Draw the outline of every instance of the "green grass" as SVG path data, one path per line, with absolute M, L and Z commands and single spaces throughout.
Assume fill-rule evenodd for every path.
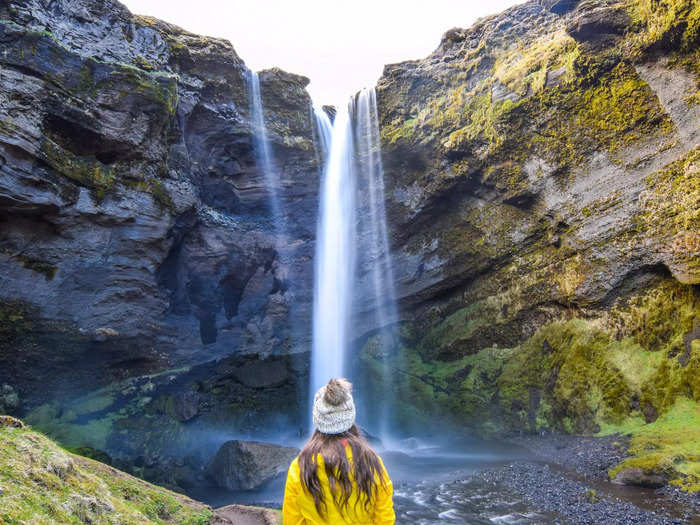
M 150 484 L 96 461 L 69 453 L 43 435 L 28 428 L 19 429 L 0 426 L 0 522 L 8 525 L 29 523 L 36 525 L 57 523 L 68 524 L 187 524 L 192 525 L 209 523 L 211 512 L 207 506 L 165 489 Z

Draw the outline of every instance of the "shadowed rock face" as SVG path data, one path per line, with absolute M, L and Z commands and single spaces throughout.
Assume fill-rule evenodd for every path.
M 234 352 L 266 355 L 306 350 L 310 334 L 293 320 L 307 318 L 311 299 L 311 241 L 314 232 L 318 166 L 314 153 L 306 78 L 275 70 L 261 73 L 262 94 L 273 152 L 281 180 L 287 239 L 278 240 L 272 226 L 264 177 L 254 162 L 245 65 L 228 42 L 194 35 L 154 19 L 135 16 L 117 2 L 68 1 L 50 4 L 30 0 L 9 2 L 0 7 L 1 76 L 0 81 L 0 304 L 6 349 L 2 349 L 0 380 L 12 381 L 30 405 L 39 383 L 69 391 L 81 369 L 103 371 L 81 386 L 81 390 L 133 375 L 198 363 Z M 32 356 L 31 373 L 19 372 L 19 353 Z

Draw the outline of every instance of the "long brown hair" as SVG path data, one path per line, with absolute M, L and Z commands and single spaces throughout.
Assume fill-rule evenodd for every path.
M 385 486 L 386 482 L 379 457 L 361 435 L 357 426 L 353 425 L 348 431 L 338 434 L 325 434 L 316 430 L 307 442 L 299 455 L 298 461 L 300 469 L 302 486 L 313 496 L 316 509 L 320 516 L 327 516 L 327 506 L 318 475 L 318 460 L 319 454 L 323 459 L 324 469 L 329 481 L 331 494 L 335 504 L 341 514 L 347 513 L 349 500 L 353 490 L 353 480 L 359 492 L 356 502 L 362 501 L 365 508 L 368 512 L 378 489 L 378 482 Z M 346 443 L 352 450 L 352 465 L 346 453 Z

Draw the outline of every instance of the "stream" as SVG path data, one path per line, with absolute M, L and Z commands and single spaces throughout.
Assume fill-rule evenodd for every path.
M 649 490 L 618 486 L 604 481 L 585 482 L 578 476 L 556 464 L 544 462 L 527 449 L 511 444 L 465 439 L 437 446 L 413 438 L 375 447 L 380 454 L 393 481 L 395 508 L 398 524 L 424 525 L 454 523 L 477 525 L 486 524 L 541 525 L 575 523 L 596 523 L 600 515 L 608 516 L 608 524 L 647 523 L 682 523 L 699 524 L 696 519 L 679 519 L 688 511 L 681 506 L 662 501 Z M 280 479 L 257 491 L 233 492 L 217 489 L 199 489 L 189 495 L 216 507 L 237 503 L 280 508 L 283 498 L 284 480 Z M 581 497 L 589 486 L 607 500 L 597 504 L 588 503 Z M 516 490 L 508 481 L 516 477 L 530 487 L 537 484 L 535 502 L 531 499 L 533 490 Z M 571 516 L 572 506 L 581 512 L 580 520 Z M 666 517 L 647 512 L 662 509 Z M 545 494 L 553 494 L 553 508 Z M 569 517 L 562 516 L 561 508 L 569 510 Z M 543 493 L 546 503 L 536 501 Z M 569 497 L 556 498 L 556 491 Z M 529 503 L 524 493 L 530 492 Z M 534 472 L 534 478 L 526 477 Z
M 527 450 L 504 444 L 470 441 L 443 447 L 429 446 L 412 439 L 393 444 L 387 449 L 377 448 L 393 481 L 397 523 L 409 523 L 418 525 L 435 523 L 512 524 L 549 524 L 560 523 L 552 515 L 533 511 L 513 492 L 501 487 L 494 488 L 466 478 L 479 469 L 503 466 L 514 460 L 532 460 L 533 456 Z M 219 489 L 197 490 L 189 495 L 216 507 L 233 503 L 280 507 L 283 499 L 283 479 L 256 491 L 231 492 Z

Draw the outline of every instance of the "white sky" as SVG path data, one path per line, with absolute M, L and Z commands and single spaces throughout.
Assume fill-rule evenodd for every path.
M 443 33 L 453 27 L 469 27 L 479 17 L 498 12 L 520 2 L 516 0 L 345 0 L 121 0 L 133 13 L 154 16 L 179 26 L 194 33 L 225 38 L 231 41 L 237 52 L 250 68 L 258 70 L 276 66 L 288 71 L 305 75 L 311 79 L 309 90 L 315 103 L 336 104 L 344 101 L 346 97 L 363 87 L 373 85 L 379 77 L 384 64 L 425 57 L 436 48 Z

